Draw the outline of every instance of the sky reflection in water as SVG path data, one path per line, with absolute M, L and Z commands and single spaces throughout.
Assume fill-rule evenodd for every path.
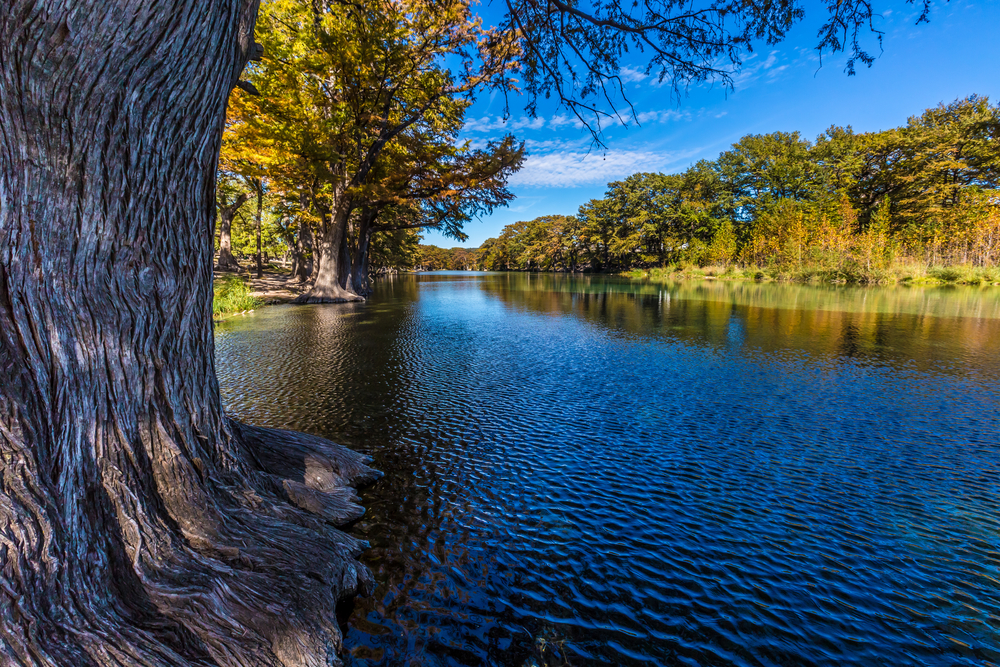
M 1000 416 L 1000 289 L 835 288 L 702 282 L 667 286 L 612 278 L 511 274 L 427 274 L 384 281 L 368 305 L 272 307 L 217 327 L 217 362 L 227 408 L 244 421 L 316 432 L 372 455 L 386 477 L 362 494 L 369 513 L 351 530 L 373 544 L 365 557 L 379 585 L 374 597 L 357 601 L 345 635 L 349 665 L 603 664 L 624 665 L 977 665 L 1000 662 L 1000 511 Z

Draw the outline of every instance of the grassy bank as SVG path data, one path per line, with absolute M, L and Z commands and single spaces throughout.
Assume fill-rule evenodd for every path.
M 252 295 L 251 288 L 243 278 L 234 275 L 218 276 L 214 282 L 213 315 L 216 319 L 256 309 L 263 305 L 262 300 Z
M 917 263 L 901 263 L 882 268 L 868 268 L 855 266 L 832 269 L 816 266 L 783 267 L 773 266 L 764 267 L 716 266 L 669 266 L 664 268 L 638 269 L 624 273 L 630 277 L 657 280 L 712 279 L 766 282 L 771 281 L 807 283 L 876 285 L 904 284 L 925 285 L 959 284 L 974 285 L 1000 285 L 1000 267 L 977 267 L 966 265 L 942 266 L 928 266 Z

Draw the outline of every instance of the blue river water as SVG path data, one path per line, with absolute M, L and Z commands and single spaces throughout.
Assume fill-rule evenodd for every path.
M 372 544 L 364 559 L 375 575 L 377 591 L 343 611 L 347 665 L 1000 665 L 1000 288 L 853 288 L 707 282 L 660 284 L 608 277 L 433 272 L 382 280 L 369 303 L 322 306 L 274 306 L 217 326 L 217 364 L 227 410 L 247 422 L 314 432 L 371 455 L 386 477 L 361 493 L 368 514 L 349 530 Z

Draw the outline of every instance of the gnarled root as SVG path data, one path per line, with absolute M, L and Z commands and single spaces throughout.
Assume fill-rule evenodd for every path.
M 364 297 L 342 288 L 339 285 L 322 287 L 318 285 L 291 301 L 294 304 L 324 304 L 337 303 L 360 302 L 366 301 Z
M 327 667 L 338 664 L 342 638 L 336 617 L 336 602 L 371 589 L 371 574 L 357 559 L 366 544 L 336 529 L 363 514 L 354 489 L 381 476 L 366 465 L 367 459 L 343 447 L 313 436 L 228 422 L 235 451 L 242 451 L 240 465 L 229 469 L 186 459 L 164 431 L 154 429 L 149 448 L 154 480 L 136 479 L 126 467 L 104 465 L 87 506 L 96 513 L 70 526 L 55 507 L 45 507 L 44 495 L 29 487 L 39 479 L 29 460 L 4 460 L 0 475 L 0 664 L 33 667 L 175 667 L 180 666 Z M 156 499 L 139 494 L 145 480 Z
M 232 252 L 227 249 L 222 249 L 219 254 L 217 263 L 214 269 L 220 271 L 237 272 L 241 271 L 241 267 Z

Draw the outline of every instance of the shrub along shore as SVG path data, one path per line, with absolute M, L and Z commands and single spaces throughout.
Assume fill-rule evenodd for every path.
M 242 277 L 235 275 L 216 275 L 213 284 L 213 318 L 218 320 L 241 313 L 255 310 L 263 305 L 265 301 L 253 294 L 250 285 Z
M 643 269 L 635 269 L 622 274 L 629 277 L 639 279 L 644 278 L 657 281 L 702 279 L 707 280 L 726 280 L 766 282 L 770 281 L 827 284 L 889 285 L 893 284 L 926 285 L 959 284 L 985 286 L 1000 286 L 1000 267 L 978 267 L 967 265 L 939 266 L 928 267 L 918 263 L 899 263 L 888 267 L 866 270 L 856 266 L 837 269 L 831 269 L 820 266 L 804 266 L 796 268 L 766 267 L 712 266 L 700 267 L 696 266 Z

